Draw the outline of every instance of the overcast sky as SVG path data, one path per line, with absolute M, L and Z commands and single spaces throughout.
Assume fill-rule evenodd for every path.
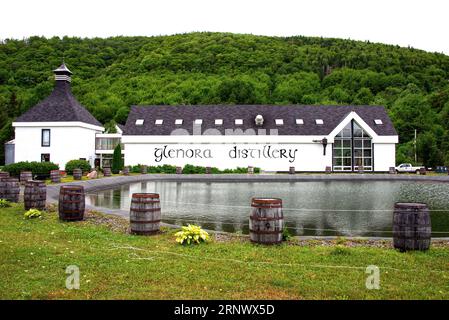
M 34 35 L 53 36 L 104 37 L 122 35 L 161 35 L 199 31 L 216 31 L 285 36 L 294 35 L 317 36 L 362 40 L 410 46 L 428 51 L 444 52 L 449 55 L 449 0 L 443 0 L 259 0 L 98 0 L 0 0 L 0 39 L 13 38 L 20 39 Z

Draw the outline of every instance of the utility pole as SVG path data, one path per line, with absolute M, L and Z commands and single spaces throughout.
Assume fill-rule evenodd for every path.
M 415 128 L 414 133 L 414 154 L 415 166 L 417 163 L 417 150 L 416 152 L 417 148 L 416 150 L 417 145 L 416 147 L 417 141 L 417 131 Z

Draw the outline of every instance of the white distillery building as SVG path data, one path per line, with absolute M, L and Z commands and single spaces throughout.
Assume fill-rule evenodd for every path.
M 85 159 L 94 167 L 110 166 L 114 147 L 121 142 L 125 165 L 161 165 L 166 164 L 178 166 L 191 165 L 217 167 L 221 169 L 254 166 L 266 171 L 287 171 L 294 166 L 296 171 L 311 172 L 323 172 L 328 166 L 333 171 L 353 172 L 362 167 L 364 171 L 386 172 L 395 165 L 395 146 L 398 141 L 398 136 L 383 106 L 334 106 L 222 105 L 196 106 L 132 106 L 125 126 L 117 128 L 116 134 L 104 133 L 104 128 L 76 99 L 71 92 L 70 84 L 72 72 L 63 64 L 55 71 L 55 86 L 52 94 L 12 122 L 15 129 L 15 139 L 7 143 L 8 162 L 31 161 L 49 161 L 57 163 L 62 170 L 70 159 Z
M 100 166 L 102 158 L 111 159 L 114 147 L 119 143 L 121 134 L 109 135 L 104 133 L 104 126 L 92 116 L 76 99 L 72 94 L 70 85 L 72 72 L 63 64 L 54 71 L 55 77 L 55 85 L 51 94 L 45 99 L 16 119 L 12 124 L 15 130 L 15 139 L 8 143 L 7 163 L 25 161 L 50 161 L 59 165 L 62 170 L 67 162 L 74 159 L 83 159 L 89 161 L 92 166 Z
M 294 166 L 296 171 L 311 172 L 323 172 L 328 166 L 334 171 L 353 172 L 362 167 L 364 171 L 384 172 L 395 166 L 395 146 L 398 141 L 398 136 L 383 106 L 317 106 L 239 105 L 213 105 L 211 106 L 133 106 L 123 130 L 122 142 L 125 147 L 125 165 L 141 164 L 154 165 L 167 164 L 181 166 L 187 164 L 216 167 L 220 169 L 251 166 L 260 168 L 265 171 L 287 171 Z

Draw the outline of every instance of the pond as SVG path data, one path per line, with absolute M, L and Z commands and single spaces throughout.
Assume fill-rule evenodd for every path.
M 155 192 L 160 194 L 163 222 L 179 225 L 194 223 L 211 230 L 248 233 L 248 221 L 250 210 L 250 198 L 255 197 L 275 197 L 282 198 L 286 225 L 291 234 L 317 236 L 358 236 L 391 237 L 393 206 L 395 202 L 420 202 L 427 203 L 431 211 L 433 237 L 449 237 L 449 184 L 432 182 L 368 181 L 273 182 L 192 182 L 148 181 L 119 186 L 117 188 L 86 195 L 86 204 L 129 212 L 131 194 L 139 192 Z

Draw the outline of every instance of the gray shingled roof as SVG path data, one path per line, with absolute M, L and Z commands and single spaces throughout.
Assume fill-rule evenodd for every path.
M 124 130 L 123 135 L 169 135 L 174 129 L 181 128 L 192 134 L 193 120 L 202 119 L 202 131 L 211 128 L 218 129 L 223 135 L 225 129 L 267 129 L 267 135 L 270 129 L 278 129 L 278 135 L 327 135 L 353 110 L 379 135 L 398 135 L 383 106 L 315 106 L 293 105 L 284 106 L 274 105 L 215 105 L 193 106 L 164 106 L 132 106 Z M 255 125 L 254 119 L 260 113 L 264 119 L 264 124 L 260 127 Z M 136 119 L 144 119 L 144 123 L 141 127 L 135 125 Z M 283 119 L 284 125 L 278 127 L 275 123 L 275 119 Z M 215 126 L 215 119 L 223 119 L 223 126 Z M 243 119 L 243 125 L 235 125 L 234 119 Z M 155 119 L 163 119 L 163 125 L 155 125 Z M 183 119 L 183 125 L 175 125 L 175 119 Z M 315 124 L 315 119 L 323 119 L 324 125 Z M 378 126 L 374 122 L 375 118 L 382 120 L 383 124 Z M 296 125 L 296 119 L 303 119 L 304 125 Z
M 15 122 L 73 122 L 77 121 L 89 124 L 103 127 L 103 125 L 90 114 L 76 99 L 71 92 L 70 84 L 65 81 L 56 81 L 54 89 L 48 97 L 33 107 L 15 120 Z

